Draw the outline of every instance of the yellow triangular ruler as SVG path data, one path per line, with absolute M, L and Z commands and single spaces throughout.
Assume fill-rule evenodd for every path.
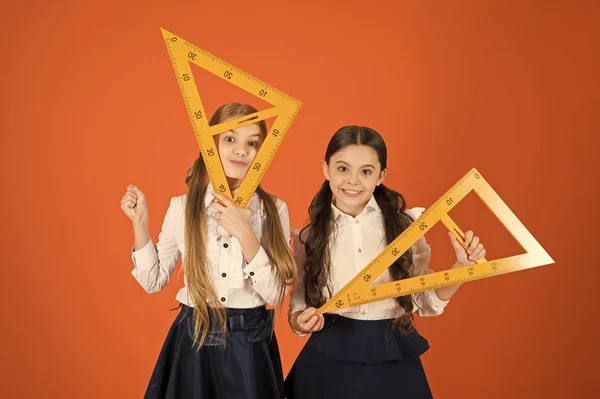
M 255 123 L 261 120 L 277 117 L 236 194 L 235 203 L 241 207 L 246 207 L 259 184 L 281 143 L 285 137 L 301 105 L 299 101 L 241 70 L 173 34 L 161 28 L 163 36 L 200 149 L 208 171 L 209 178 L 214 190 L 232 198 L 214 141 L 213 136 L 233 129 Z M 271 104 L 273 107 L 244 117 L 209 127 L 208 120 L 190 68 L 192 63 Z
M 454 284 L 476 280 L 554 263 L 552 259 L 476 169 L 474 168 L 429 208 L 356 276 L 318 310 L 324 313 L 377 301 L 416 293 Z M 472 191 L 476 193 L 525 251 L 523 254 L 491 261 L 481 260 L 477 264 L 424 275 L 377 285 L 369 285 L 397 259 L 434 226 L 440 220 L 461 240 L 465 236 L 447 214 Z

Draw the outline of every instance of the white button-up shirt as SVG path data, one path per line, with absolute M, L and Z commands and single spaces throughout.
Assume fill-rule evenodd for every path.
M 332 204 L 333 218 L 336 228 L 333 227 L 329 245 L 331 254 L 331 272 L 330 279 L 334 294 L 342 288 L 353 278 L 387 246 L 381 210 L 373 195 L 361 213 L 355 217 L 345 214 Z M 395 299 L 388 299 L 380 301 L 369 303 L 332 312 L 349 318 L 365 320 L 390 319 L 400 316 L 404 311 L 397 303 Z M 299 231 L 294 232 L 294 256 L 298 270 L 298 275 L 292 287 L 289 315 L 305 308 L 304 271 L 305 254 L 303 245 L 298 238 Z M 430 290 L 412 295 L 415 311 L 422 316 L 433 316 L 441 314 L 448 301 L 439 300 L 434 290 Z M 423 236 L 411 248 L 414 264 L 414 276 L 421 275 L 434 272 L 428 267 L 431 257 L 431 249 Z M 386 269 L 373 283 L 374 285 L 394 281 Z M 416 220 L 423 212 L 425 208 L 413 208 L 404 211 Z M 323 293 L 325 298 L 329 299 L 328 291 L 324 288 Z
M 251 226 L 261 244 L 259 251 L 250 263 L 246 264 L 239 242 L 235 237 L 228 237 L 227 233 L 218 223 L 211 206 L 215 199 L 211 185 L 209 185 L 204 200 L 207 213 L 207 260 L 210 271 L 211 280 L 217 296 L 224 306 L 232 308 L 250 308 L 267 304 L 276 305 L 277 283 L 275 269 L 263 247 L 268 244 L 262 228 L 266 215 L 262 201 L 255 192 L 248 205 L 251 212 Z M 166 285 L 180 258 L 185 257 L 185 241 L 184 230 L 186 194 L 171 199 L 156 246 L 150 241 L 141 249 L 132 253 L 134 268 L 131 273 L 148 293 L 158 292 Z M 275 199 L 285 238 L 289 243 L 290 237 L 289 216 L 287 204 L 279 199 Z M 185 305 L 194 306 L 187 291 L 187 280 L 184 275 L 184 287 L 179 290 L 176 299 Z

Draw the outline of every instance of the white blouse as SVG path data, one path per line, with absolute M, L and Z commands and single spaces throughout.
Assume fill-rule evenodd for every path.
M 266 215 L 262 201 L 255 192 L 247 207 L 251 210 L 251 226 L 260 242 L 261 246 L 255 257 L 246 265 L 239 242 L 235 237 L 228 237 L 227 233 L 218 223 L 211 206 L 215 199 L 211 185 L 209 185 L 204 200 L 207 213 L 207 260 L 213 286 L 218 297 L 225 306 L 231 308 L 250 308 L 267 304 L 275 306 L 277 291 L 276 269 L 263 249 L 267 244 L 262 228 Z M 137 251 L 132 251 L 133 269 L 132 274 L 142 287 L 149 293 L 158 292 L 166 285 L 180 258 L 185 256 L 185 241 L 184 230 L 186 194 L 171 199 L 156 246 L 151 239 L 144 247 Z M 289 243 L 290 237 L 289 216 L 287 204 L 278 198 L 275 201 L 285 238 Z M 187 280 L 184 275 L 184 287 L 179 290 L 176 299 L 185 305 L 194 306 L 187 291 Z
M 337 226 L 330 237 L 331 263 L 331 274 L 330 279 L 334 294 L 342 288 L 354 277 L 387 246 L 381 210 L 373 195 L 361 213 L 355 217 L 345 214 L 332 204 L 334 222 Z M 400 316 L 404 311 L 393 298 L 338 310 L 333 312 L 349 318 L 365 320 L 390 319 Z M 298 238 L 299 230 L 294 230 L 294 256 L 298 270 L 297 278 L 292 287 L 289 315 L 306 308 L 303 279 L 304 275 L 303 267 L 305 260 L 304 246 Z M 412 295 L 415 311 L 422 316 L 433 316 L 441 314 L 448 302 L 439 299 L 434 290 L 430 290 Z M 416 276 L 434 272 L 428 267 L 431 257 L 431 249 L 423 236 L 411 248 L 414 264 L 414 275 Z M 373 282 L 373 285 L 393 281 L 388 269 Z M 425 208 L 414 208 L 404 211 L 415 220 L 422 214 Z M 325 298 L 329 299 L 329 292 L 324 287 L 323 292 Z

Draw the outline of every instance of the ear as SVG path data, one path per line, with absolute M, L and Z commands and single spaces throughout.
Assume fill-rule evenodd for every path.
M 323 172 L 326 179 L 327 180 L 329 181 L 330 180 L 329 173 L 329 168 L 327 162 L 324 161 L 323 164 Z
M 380 176 L 377 182 L 377 186 L 378 186 L 384 182 L 387 171 L 387 169 L 385 169 L 381 171 Z

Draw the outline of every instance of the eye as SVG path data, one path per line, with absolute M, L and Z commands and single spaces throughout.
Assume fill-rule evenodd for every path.
M 225 136 L 224 139 L 224 141 L 229 142 L 234 142 L 234 138 L 231 136 Z
M 253 147 L 257 147 L 259 146 L 259 142 L 257 141 L 251 141 L 250 140 L 249 145 Z
M 370 175 L 372 172 L 371 170 L 365 169 L 366 170 L 362 170 L 362 174 L 366 175 Z
M 339 168 L 338 166 L 338 170 L 341 172 L 345 172 L 349 170 L 344 166 L 340 166 Z

